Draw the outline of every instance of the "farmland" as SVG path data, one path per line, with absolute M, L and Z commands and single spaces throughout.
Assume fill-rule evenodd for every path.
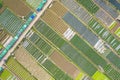
M 101 57 L 96 53 L 98 52 L 96 52 L 88 45 L 87 45 L 85 41 L 84 41 L 80 38 L 78 37 L 80 36 L 75 35 L 73 39 L 71 41 L 72 44 L 81 51 L 82 51 L 84 55 L 85 55 L 89 58 L 91 58 L 89 59 L 93 61 L 91 62 L 93 62 L 97 65 L 99 65 L 103 67 L 105 67 L 107 62 Z
M 54 1 L 52 5 L 52 7 L 50 7 L 50 11 L 51 10 L 57 15 L 61 17 L 64 16 L 64 15 L 68 10 L 59 3 L 60 2 Z M 59 9 L 59 10 L 58 11 L 58 9 Z
M 119 16 L 119 13 L 109 5 L 104 1 L 102 0 L 94 0 L 94 2 L 102 8 L 115 19 L 116 18 Z
M 88 29 L 87 29 L 85 25 L 80 22 L 77 18 L 70 13 L 69 13 L 65 14 L 65 16 L 63 18 L 64 21 L 70 26 L 74 29 L 81 35 L 93 46 L 97 43 L 98 39 L 99 40 L 97 36 Z
M 88 24 L 93 31 L 97 34 L 104 40 L 115 50 L 117 51 L 115 52 L 118 52 L 119 55 L 120 51 L 118 50 L 120 50 L 119 46 L 119 42 L 118 39 L 117 39 L 108 31 L 101 25 L 93 19 L 88 23 L 90 24 Z
M 101 20 L 101 23 L 102 21 L 105 25 L 110 26 L 113 21 L 113 20 L 106 12 L 101 9 L 99 9 L 96 13 L 96 15 L 95 13 L 96 18 Z
M 75 0 L 60 0 L 63 5 L 67 7 L 65 8 L 67 8 L 72 12 L 79 18 L 84 22 L 87 24 L 90 20 L 91 20 L 92 16 L 86 12 L 84 8 L 83 8 L 78 4 L 77 3 Z
M 63 34 L 67 29 L 68 27 L 57 15 L 53 15 L 55 14 L 51 11 L 49 10 L 48 9 L 44 15 L 43 17 L 42 15 L 42 19 L 55 29 L 57 31 L 58 31 Z
M 39 66 L 33 58 L 34 57 L 31 57 L 27 51 L 21 46 L 14 52 L 14 53 L 17 61 L 23 65 L 32 75 L 36 77 L 36 78 L 42 80 L 40 79 L 46 80 L 50 79 L 51 76 L 44 70 L 43 69 L 41 66 Z M 22 53 L 21 54 L 21 52 L 22 52 Z
M 25 0 L 28 5 L 32 7 L 32 8 L 36 10 L 39 5 L 39 3 L 43 0 Z
M 16 80 L 18 78 L 7 69 L 5 69 L 1 75 L 0 73 L 0 79 L 3 80 L 12 79 Z
M 31 11 L 31 9 L 27 6 L 26 5 L 22 0 L 3 0 L 4 6 L 7 6 L 9 8 L 15 13 L 19 16 L 27 16 Z
M 50 42 L 51 40 L 52 44 L 56 45 L 56 47 L 60 48 L 60 50 L 64 52 L 64 56 L 65 55 L 71 60 L 80 68 L 82 68 L 87 74 L 88 72 L 88 75 L 92 76 L 96 70 L 96 68 L 87 60 L 77 51 L 70 45 L 61 38 L 60 37 L 60 36 L 53 31 L 50 27 L 43 22 L 41 22 L 45 25 L 40 26 L 40 25 L 36 27 L 35 25 L 36 30 L 38 30 L 43 36 L 44 34 L 44 38 L 45 36 Z M 50 36 L 52 35 L 50 33 L 54 34 L 54 36 Z M 80 61 L 82 62 L 79 62 Z
M 96 13 L 99 9 L 99 7 L 91 0 L 77 0 L 77 2 L 78 2 L 82 5 L 92 14 Z
M 75 79 L 79 74 L 80 73 L 81 73 L 79 69 L 77 68 L 75 67 L 77 66 L 73 66 L 75 65 L 69 62 L 69 61 L 65 59 L 66 58 L 62 56 L 59 52 L 55 51 L 54 51 L 52 55 L 50 57 L 60 68 L 71 76 Z
M 11 56 L 7 62 L 7 66 L 9 70 L 10 68 L 10 71 L 14 72 L 18 77 L 19 78 L 23 80 L 25 79 L 26 80 L 35 80 L 37 79 L 33 77 L 24 67 L 20 64 L 12 57 Z
M 10 34 L 15 35 L 22 26 L 23 24 L 22 20 L 21 20 L 8 9 L 5 9 L 3 13 L 1 14 L 0 15 L 0 22 L 1 26 L 5 28 Z

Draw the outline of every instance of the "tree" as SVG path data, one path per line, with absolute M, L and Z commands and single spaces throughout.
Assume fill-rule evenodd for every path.
M 1 9 L 3 5 L 2 0 L 0 0 L 0 7 Z

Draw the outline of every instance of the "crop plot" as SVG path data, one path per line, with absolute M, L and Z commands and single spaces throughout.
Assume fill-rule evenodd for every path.
M 36 10 L 42 0 L 26 0 L 27 3 Z
M 21 79 L 24 80 L 35 80 L 37 79 L 33 77 L 24 67 L 20 64 L 12 57 L 11 56 L 7 62 L 7 67 L 13 72 Z
M 36 77 L 36 78 L 42 80 L 40 79 L 46 80 L 50 79 L 51 76 L 40 66 L 36 63 L 36 62 L 29 54 L 25 49 L 25 47 L 24 49 L 21 45 L 14 53 L 15 53 L 16 60 L 24 66 L 32 75 Z M 37 56 L 39 56 L 38 54 Z M 22 52 L 22 53 L 21 54 L 21 52 Z
M 119 13 L 109 5 L 105 2 L 107 1 L 101 0 L 94 0 L 94 2 L 95 2 L 102 8 L 107 12 L 109 13 L 107 14 L 110 14 L 114 19 L 118 17 L 119 15 Z
M 68 10 L 64 7 L 57 1 L 54 1 L 51 8 L 49 9 L 51 10 L 57 15 L 61 17 L 64 16 L 64 15 Z M 58 9 L 59 9 L 59 10 L 58 11 Z
M 22 0 L 3 0 L 5 6 L 7 6 L 9 8 L 19 16 L 27 16 L 31 11 L 31 9 L 27 6 L 26 5 Z
M 118 54 L 120 54 L 120 51 L 119 50 L 120 50 L 120 48 L 118 46 L 119 46 L 119 41 L 117 39 L 115 39 L 115 37 L 108 31 L 102 26 L 97 22 L 94 19 L 91 20 L 88 25 L 90 26 L 90 27 L 93 31 L 96 32 L 102 39 L 105 40 L 112 48 L 115 49 L 116 51 L 118 52 Z M 118 49 L 116 50 L 116 48 Z M 118 31 L 119 32 L 119 31 Z M 117 47 L 118 47 L 118 48 Z
M 0 15 L 0 22 L 1 26 L 3 26 L 7 31 L 13 35 L 15 35 L 22 26 L 24 23 L 21 21 L 23 20 L 21 20 L 10 11 L 11 10 L 5 9 L 3 13 L 1 14 Z
M 99 7 L 91 0 L 77 0 L 77 2 L 84 6 L 88 11 L 92 14 L 96 13 L 99 9 Z
M 81 73 L 79 69 L 77 68 L 75 68 L 77 67 L 73 65 L 75 64 L 73 64 L 66 59 L 64 59 L 66 58 L 62 56 L 59 52 L 55 51 L 54 51 L 52 55 L 49 57 L 53 60 L 51 61 L 54 61 L 56 65 L 57 65 L 64 71 L 75 79 L 77 76 L 77 74 L 78 76 L 80 72 Z
M 64 52 L 64 56 L 65 54 L 68 58 L 69 56 L 69 59 L 73 61 L 78 67 L 83 69 L 86 73 L 89 73 L 87 74 L 91 76 L 95 73 L 93 72 L 96 72 L 97 69 L 87 60 L 81 55 L 79 55 L 81 54 L 77 51 L 70 45 L 66 42 L 64 42 L 66 41 L 62 39 L 59 35 L 55 33 L 56 32 L 52 30 L 49 26 L 42 22 L 42 24 L 38 26 L 35 24 L 36 26 L 35 25 L 36 30 L 37 30 L 43 35 L 57 47 L 62 51 Z M 49 35 L 51 35 L 50 32 L 55 35 L 54 39 L 52 36 Z M 82 62 L 79 62 L 80 61 Z
M 95 16 L 100 20 L 101 20 L 101 23 L 102 21 L 105 25 L 110 26 L 113 21 L 113 20 L 106 12 L 101 9 L 100 9 L 96 12 Z
M 86 11 L 78 4 L 77 3 L 75 0 L 60 0 L 63 5 L 65 6 L 79 18 L 85 23 L 87 24 L 91 19 L 92 17 L 90 14 L 89 15 L 87 11 Z
M 61 19 L 51 11 L 48 9 L 42 17 L 43 20 L 53 28 L 57 31 L 61 33 L 62 34 L 66 31 L 68 27 L 64 22 L 65 21 L 61 21 L 63 20 Z
M 74 31 L 76 31 L 81 35 L 93 46 L 96 44 L 99 39 L 98 38 L 95 34 L 88 29 L 87 29 L 85 25 L 83 24 L 75 17 L 70 13 L 68 12 L 63 18 L 66 23 L 74 29 L 76 30 Z

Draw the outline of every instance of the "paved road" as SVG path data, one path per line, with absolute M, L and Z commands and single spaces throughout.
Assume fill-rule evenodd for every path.
M 3 66 L 4 62 L 4 60 L 6 60 L 11 54 L 17 46 L 22 40 L 27 33 L 32 27 L 35 23 L 40 17 L 50 4 L 52 1 L 53 0 L 48 0 L 41 12 L 37 13 L 37 15 L 35 19 L 33 19 L 35 20 L 31 22 L 31 23 L 23 33 L 18 40 L 14 45 L 3 58 L 0 63 L 0 66 Z

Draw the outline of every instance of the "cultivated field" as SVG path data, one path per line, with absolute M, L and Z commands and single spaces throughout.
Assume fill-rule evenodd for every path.
M 118 71 L 117 71 L 110 66 L 112 65 L 109 65 L 104 68 L 104 69 L 107 76 L 112 80 L 119 80 L 120 78 L 120 72 Z
M 42 0 L 25 0 L 27 3 L 28 4 L 36 10 Z
M 21 0 L 3 0 L 4 5 L 8 7 L 9 8 L 19 16 L 27 16 L 31 11 L 29 7 Z
M 3 29 L 1 29 L 0 34 L 0 43 L 4 44 L 4 43 L 9 37 L 8 33 Z
M 101 9 L 99 9 L 95 14 L 95 15 L 100 21 L 101 19 L 101 23 L 102 21 L 105 25 L 110 26 L 113 21 L 113 20 L 106 12 Z
M 57 35 L 49 26 L 48 28 L 48 24 L 47 26 L 44 22 L 41 21 L 38 21 L 35 25 L 35 27 L 34 28 L 39 32 L 42 34 L 44 34 L 45 38 L 46 37 L 51 41 L 57 46 L 60 48 L 64 43 L 64 39 L 63 41 L 59 35 L 58 37 L 58 33 Z M 38 23 L 39 23 L 39 24 L 38 25 Z
M 0 80 L 17 80 L 17 77 L 11 73 L 8 69 L 3 69 L 5 70 L 1 73 L 3 74 L 0 74 Z
M 94 51 L 83 39 L 76 35 L 75 35 L 73 39 L 71 41 L 72 44 L 79 50 L 87 57 L 95 64 L 97 65 L 95 66 L 101 65 L 99 66 L 105 67 L 107 63 L 102 57 L 97 54 L 98 53 Z
M 74 0 L 60 0 L 61 3 L 65 6 L 79 18 L 85 23 L 87 24 L 91 19 L 91 15 L 87 13 L 89 12 L 85 11 L 85 9 L 84 9 Z
M 93 46 L 97 43 L 98 39 L 98 37 L 92 32 L 88 29 L 87 29 L 85 25 L 78 20 L 75 16 L 68 12 L 63 18 L 64 21 L 70 26 L 74 29 L 76 30 L 74 31 L 76 31 L 82 36 Z
M 56 15 L 50 10 L 48 9 L 42 17 L 43 20 L 53 28 L 57 31 L 63 34 L 67 29 L 68 27 L 64 22 L 63 20 L 62 22 L 62 19 Z
M 6 64 L 8 69 L 16 75 L 17 75 L 17 77 L 23 80 L 35 80 L 37 79 L 33 77 L 23 66 L 16 61 L 17 60 L 12 57 L 10 57 Z
M 52 55 L 50 57 L 52 60 L 53 62 L 54 60 L 55 64 L 68 74 L 75 79 L 78 75 L 80 72 L 81 71 L 77 68 L 76 67 L 76 66 L 71 63 L 71 62 L 66 59 L 64 59 L 66 58 L 62 56 L 59 52 L 55 51 L 54 51 Z
M 14 52 L 15 54 L 15 56 L 18 62 L 22 64 L 29 72 L 39 80 L 48 80 L 52 77 L 45 71 L 44 70 L 41 66 L 38 66 L 40 65 L 36 63 L 36 62 L 29 54 L 21 45 L 19 49 L 18 49 Z
M 38 31 L 45 37 L 50 41 L 52 42 L 52 44 L 56 45 L 56 47 L 60 49 L 62 52 L 63 50 L 64 55 L 65 55 L 72 61 L 81 69 L 83 69 L 83 71 L 85 71 L 88 75 L 92 76 L 96 71 L 97 69 L 87 60 L 77 51 L 75 50 L 77 49 L 75 49 L 64 40 L 57 34 L 56 35 L 55 31 L 52 30 L 49 26 L 42 22 L 42 24 L 38 26 L 36 24 L 35 27 L 37 31 Z
M 63 8 L 63 4 L 62 6 L 58 1 L 54 1 L 51 8 L 50 9 L 57 15 L 61 17 L 65 15 L 64 14 L 68 11 L 67 10 L 64 6 Z
M 95 20 L 93 19 L 88 23 L 90 24 L 88 24 L 93 31 L 97 34 L 104 40 L 114 49 L 118 52 L 119 55 L 120 53 L 119 41 L 108 31 L 101 25 Z
M 99 9 L 99 7 L 91 0 L 75 0 L 82 5 L 92 14 L 96 13 Z
M 7 31 L 8 32 L 12 34 L 12 35 L 16 35 L 16 34 L 22 26 L 24 23 L 21 21 L 23 20 L 21 20 L 8 9 L 5 9 L 4 12 L 3 11 L 0 15 L 0 22 L 1 26 L 3 26 Z
M 107 1 L 101 0 L 94 0 L 94 2 L 95 2 L 102 8 L 107 12 L 109 13 L 107 14 L 110 14 L 114 19 L 118 17 L 119 13 L 118 15 L 118 12 L 109 5 L 105 2 Z

